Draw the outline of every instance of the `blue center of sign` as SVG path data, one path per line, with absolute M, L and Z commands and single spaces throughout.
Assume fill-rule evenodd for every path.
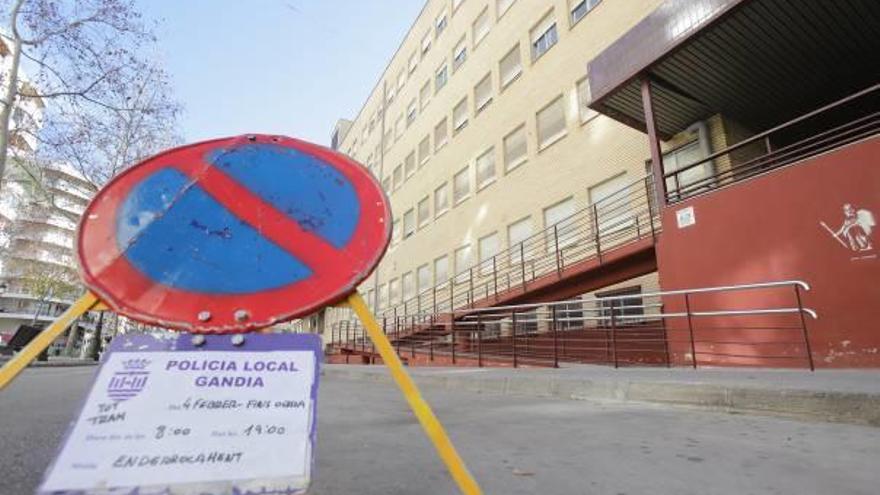
M 207 293 L 244 294 L 279 288 L 314 275 L 312 270 L 294 256 L 261 235 L 259 231 L 240 219 L 181 172 L 170 168 L 156 171 L 134 187 L 122 204 L 117 217 L 116 241 L 120 250 L 137 269 L 156 282 L 182 290 Z M 360 209 L 354 187 L 340 172 L 311 156 L 292 149 L 269 145 L 253 144 L 214 154 L 208 159 L 213 165 L 279 211 L 339 249 L 351 240 L 358 222 Z

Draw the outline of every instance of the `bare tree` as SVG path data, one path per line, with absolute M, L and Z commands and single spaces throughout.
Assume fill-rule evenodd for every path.
M 176 117 L 178 107 L 169 103 L 166 76 L 150 60 L 149 50 L 154 40 L 152 32 L 135 7 L 134 0 L 6 0 L 8 12 L 8 32 L 3 34 L 11 59 L 3 80 L 4 93 L 0 102 L 0 179 L 6 167 L 9 149 L 15 138 L 10 132 L 10 121 L 14 119 L 16 110 L 26 101 L 46 102 L 45 129 L 38 133 L 35 127 L 19 131 L 33 133 L 64 149 L 46 146 L 47 159 L 70 159 L 79 164 L 90 179 L 100 184 L 142 151 L 132 146 L 140 132 L 152 125 L 151 117 L 160 115 Z M 20 76 L 23 65 L 31 73 L 30 84 L 21 83 Z M 100 146 L 89 140 L 102 132 L 105 140 Z M 114 152 L 98 163 L 93 160 L 111 148 Z M 111 128 L 116 132 L 117 142 L 108 143 Z M 85 123 L 104 128 L 85 131 Z

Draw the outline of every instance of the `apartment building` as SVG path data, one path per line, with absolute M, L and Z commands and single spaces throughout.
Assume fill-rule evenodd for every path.
M 392 245 L 375 274 L 359 288 L 378 312 L 393 306 L 470 269 L 643 176 L 650 153 L 643 134 L 588 108 L 587 62 L 658 6 L 661 1 L 559 0 L 428 0 L 356 118 L 334 132 L 335 147 L 367 166 L 382 184 L 391 201 L 394 221 Z M 656 274 L 631 282 L 633 287 L 656 287 Z

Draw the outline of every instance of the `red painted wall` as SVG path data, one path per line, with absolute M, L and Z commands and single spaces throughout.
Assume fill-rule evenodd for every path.
M 836 240 L 819 222 L 836 231 L 844 223 L 844 204 L 872 212 L 876 221 L 880 221 L 880 137 L 875 137 L 666 208 L 663 214 L 663 233 L 657 247 L 660 282 L 664 290 L 792 279 L 807 281 L 813 289 L 803 295 L 804 305 L 817 311 L 820 319 L 807 322 L 816 367 L 880 367 L 880 225 L 867 237 L 873 245 L 871 250 L 853 251 L 845 239 Z M 699 341 L 712 331 L 716 341 L 767 341 L 760 345 L 711 345 L 698 348 L 699 364 L 781 366 L 804 366 L 802 340 L 797 331 L 768 329 L 797 325 L 793 318 L 773 317 L 740 322 L 731 328 L 697 328 Z M 750 294 L 702 296 L 695 303 L 703 306 L 754 307 L 795 304 L 791 291 L 760 291 Z M 683 338 L 672 344 L 673 361 L 690 364 L 690 351 L 681 321 L 675 323 Z M 676 211 L 693 205 L 697 223 L 681 229 L 677 227 Z M 682 307 L 682 300 L 668 300 L 666 311 Z M 770 355 L 787 355 L 790 359 L 763 358 Z M 712 327 L 712 322 L 700 321 L 697 326 Z

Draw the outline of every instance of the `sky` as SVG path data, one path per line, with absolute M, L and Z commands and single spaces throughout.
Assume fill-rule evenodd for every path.
M 175 94 L 185 108 L 180 127 L 186 142 L 251 132 L 287 135 L 326 145 L 338 118 L 354 118 L 423 5 L 422 0 L 138 0 L 145 17 L 158 20 L 159 56 L 172 78 Z

